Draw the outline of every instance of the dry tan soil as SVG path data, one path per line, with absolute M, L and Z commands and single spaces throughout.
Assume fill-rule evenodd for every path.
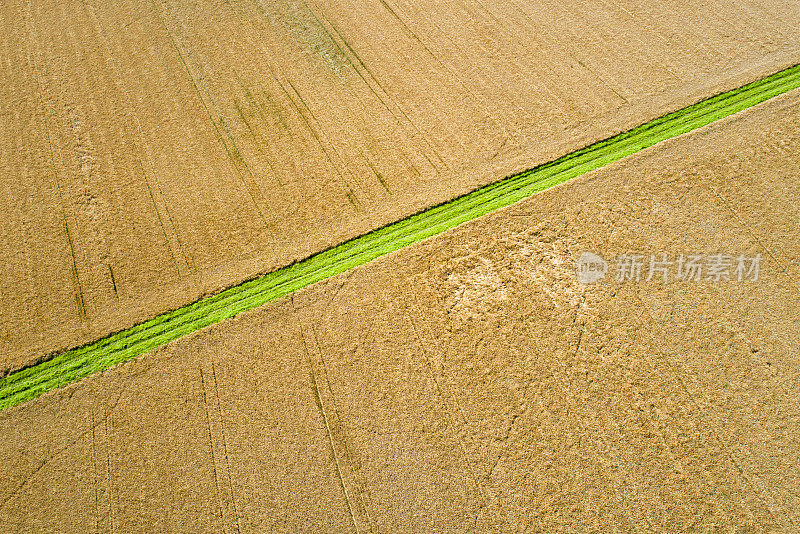
M 385 224 L 720 91 L 730 89 L 800 61 L 800 11 L 778 1 L 665 2 L 656 0 L 548 1 L 292 0 L 151 0 L 5 0 L 0 5 L 0 331 L 0 372 L 19 368 L 52 351 L 80 345 Z
M 617 163 L 295 294 L 184 338 L 128 363 L 0 413 L 0 523 L 20 532 L 786 532 L 800 530 L 800 389 L 799 360 L 800 199 L 800 91 L 793 92 L 689 134 L 663 143 Z M 584 250 L 611 258 L 624 253 L 726 253 L 764 256 L 759 278 L 727 281 L 617 281 L 613 275 L 592 285 L 579 284 L 571 262 Z

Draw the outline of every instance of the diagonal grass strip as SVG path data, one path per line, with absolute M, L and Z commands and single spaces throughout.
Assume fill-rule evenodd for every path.
M 510 177 L 346 242 L 279 270 L 249 281 L 84 346 L 61 353 L 43 362 L 10 374 L 0 380 L 0 410 L 13 406 L 142 354 L 185 335 L 287 295 L 297 290 L 452 228 L 460 224 L 517 202 L 538 192 L 609 164 L 665 140 L 704 126 L 800 86 L 800 64 L 760 80 L 710 98 L 564 156 L 556 160 Z

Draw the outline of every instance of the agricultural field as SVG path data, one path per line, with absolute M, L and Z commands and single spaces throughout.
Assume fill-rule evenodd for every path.
M 0 531 L 25 533 L 508 532 L 796 532 L 800 528 L 800 154 L 800 6 L 775 1 L 659 2 L 651 0 L 525 1 L 132 0 L 8 0 L 0 10 L 0 329 Z
M 57 0 L 53 2 L 9 0 L 0 7 L 0 116 L 3 234 L 0 243 L 0 370 L 11 371 L 136 324 L 399 219 L 710 96 L 737 87 L 796 63 L 800 54 L 800 10 L 787 10 L 784 2 L 588 2 L 579 9 L 567 2 L 416 2 L 385 0 L 350 2 L 236 0 L 220 2 Z
M 758 532 L 794 532 L 800 524 L 797 463 L 800 458 L 797 283 L 800 272 L 798 181 L 800 91 L 796 91 L 658 146 L 267 305 L 178 340 L 139 359 L 0 412 L 0 454 L 6 467 L 0 493 L 2 520 L 27 532 L 106 532 L 335 532 L 704 531 L 743 528 Z M 723 251 L 765 256 L 758 279 L 719 281 L 610 279 L 580 285 L 568 260 L 590 250 L 610 258 L 627 252 L 706 253 Z

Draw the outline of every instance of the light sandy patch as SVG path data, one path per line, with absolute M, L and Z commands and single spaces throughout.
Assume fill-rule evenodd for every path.
M 497 313 L 498 309 L 508 297 L 507 292 L 500 277 L 488 259 L 479 257 L 460 258 L 451 268 L 453 272 L 448 276 L 449 294 L 446 301 L 448 313 L 452 315 L 454 321 L 461 323 L 472 320 L 488 313 Z

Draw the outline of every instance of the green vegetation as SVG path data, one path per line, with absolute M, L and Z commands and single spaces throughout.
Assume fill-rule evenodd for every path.
M 538 192 L 609 164 L 660 142 L 706 125 L 800 86 L 800 64 L 763 79 L 703 101 L 572 153 L 551 162 L 507 178 L 344 243 L 294 264 L 160 316 L 87 345 L 57 355 L 43 362 L 11 374 L 0 380 L 0 411 L 135 357 L 190 333 L 287 295 L 297 290 L 452 228 L 460 224 L 514 203 Z

